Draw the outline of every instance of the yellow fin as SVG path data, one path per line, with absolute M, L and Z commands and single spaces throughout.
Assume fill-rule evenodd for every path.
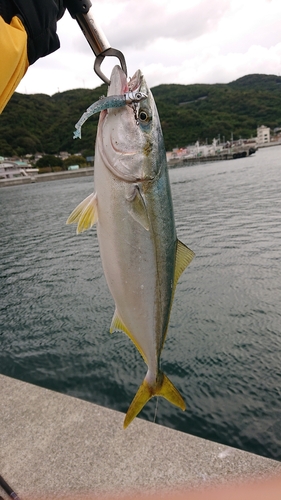
M 176 262 L 175 268 L 174 283 L 174 289 L 176 285 L 179 278 L 182 273 L 191 262 L 195 255 L 193 251 L 191 250 L 184 244 L 179 240 L 177 240 Z
M 136 340 L 133 335 L 126 326 L 120 317 L 116 308 L 115 310 L 111 324 L 110 329 L 110 333 L 112 333 L 116 330 L 120 330 L 127 334 L 127 335 L 137 348 L 146 363 L 147 363 L 147 360 L 145 355 L 139 344 Z
M 165 374 L 163 374 L 163 381 L 160 389 L 158 393 L 159 395 L 163 397 L 176 406 L 180 408 L 184 411 L 186 407 L 185 403 L 180 393 Z
M 118 314 L 117 309 L 115 309 L 115 310 L 111 324 L 110 329 L 110 333 L 112 333 L 116 330 L 120 330 L 124 332 L 129 336 L 131 335 L 129 331 L 120 318 Z
M 172 304 L 174 297 L 177 283 L 180 276 L 186 268 L 191 262 L 195 255 L 193 251 L 188 248 L 187 246 L 177 239 L 176 260 L 175 265 L 174 278 L 171 304 Z M 162 339 L 161 348 L 162 349 L 164 345 L 167 333 L 167 328 L 165 333 Z
M 78 234 L 92 227 L 96 223 L 98 219 L 97 206 L 97 197 L 95 193 L 92 193 L 77 206 L 70 215 L 66 223 L 66 224 L 77 223 L 77 234 Z
M 126 428 L 138 414 L 142 409 L 147 402 L 154 396 L 162 396 L 170 402 L 184 411 L 187 408 L 182 397 L 179 392 L 169 379 L 164 373 L 160 372 L 159 371 L 155 385 L 150 385 L 145 378 L 138 390 L 128 410 L 124 420 L 124 428 Z

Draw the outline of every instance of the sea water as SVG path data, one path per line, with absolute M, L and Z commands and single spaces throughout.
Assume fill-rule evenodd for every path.
M 187 407 L 184 413 L 160 397 L 156 420 L 159 424 L 276 459 L 281 459 L 281 147 L 261 149 L 252 157 L 170 170 L 170 175 L 178 237 L 195 252 L 196 257 L 180 278 L 175 295 L 167 338 L 162 355 L 162 367 L 184 397 Z M 136 348 L 122 332 L 109 333 L 114 307 L 102 270 L 95 228 L 79 236 L 75 235 L 75 227 L 64 225 L 73 208 L 93 190 L 92 178 L 79 178 L 2 188 L 0 193 L 1 244 L 0 249 L 1 281 L 0 373 L 125 412 L 146 373 L 146 367 Z M 141 419 L 153 420 L 156 400 L 152 399 L 140 414 Z

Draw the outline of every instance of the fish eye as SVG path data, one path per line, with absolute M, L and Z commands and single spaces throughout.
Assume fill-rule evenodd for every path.
M 143 111 L 140 111 L 139 115 L 139 119 L 142 121 L 148 121 L 149 117 L 146 111 L 142 110 Z

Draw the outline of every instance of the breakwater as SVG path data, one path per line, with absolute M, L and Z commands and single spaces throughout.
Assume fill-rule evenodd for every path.
M 52 172 L 50 173 L 39 174 L 35 176 L 31 176 L 23 177 L 25 176 L 11 178 L 7 179 L 0 179 L 0 187 L 6 187 L 19 185 L 24 184 L 30 184 L 34 183 L 51 181 L 55 180 L 72 179 L 77 177 L 81 177 L 92 176 L 94 172 L 94 167 L 90 167 L 86 168 L 82 168 L 77 170 L 71 171 Z

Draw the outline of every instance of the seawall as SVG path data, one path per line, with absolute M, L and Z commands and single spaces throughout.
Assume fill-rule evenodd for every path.
M 277 475 L 281 476 L 281 463 L 272 460 L 147 422 L 137 418 L 127 429 L 123 430 L 124 414 L 100 406 L 4 376 L 0 374 L 0 440 L 0 473 L 13 488 L 21 499 L 37 498 L 46 495 L 71 494 L 81 494 L 81 492 L 104 493 L 120 493 L 129 491 L 132 499 L 132 492 L 150 490 L 158 492 L 163 489 L 194 488 L 231 482 L 237 483 L 250 479 L 262 479 Z M 5 499 L 9 498 L 0 487 L 0 495 Z
M 0 187 L 7 187 L 16 185 L 27 184 L 57 180 L 71 178 L 89 176 L 93 176 L 94 171 L 94 167 L 89 167 L 87 168 L 82 168 L 78 170 L 70 171 L 53 172 L 51 173 L 39 174 L 33 177 L 29 176 L 27 177 L 21 176 L 23 177 L 17 177 L 6 179 L 0 179 Z

